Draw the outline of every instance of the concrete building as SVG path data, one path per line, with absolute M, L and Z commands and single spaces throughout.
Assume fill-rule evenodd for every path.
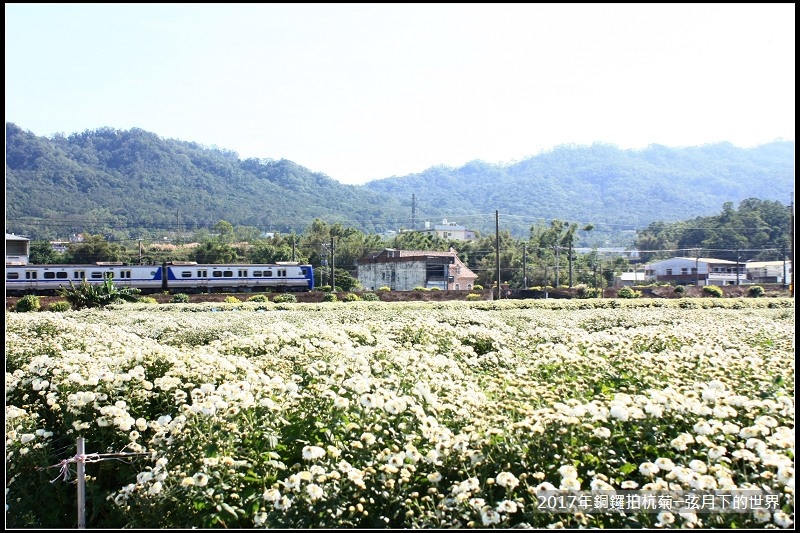
M 732 285 L 741 284 L 747 282 L 745 263 L 711 258 L 675 257 L 670 259 L 647 264 L 645 268 L 645 274 L 648 281 L 665 282 L 671 282 L 677 285 Z
M 357 278 L 365 290 L 374 290 L 385 286 L 393 290 L 401 291 L 412 290 L 419 287 L 447 290 L 472 290 L 478 276 L 462 263 L 453 249 L 447 252 L 385 249 L 383 251 L 372 254 L 357 260 Z
M 443 239 L 460 241 L 475 240 L 477 237 L 474 231 L 468 229 L 464 226 L 449 222 L 445 219 L 441 224 L 432 224 L 426 220 L 425 225 L 425 229 L 419 231 L 419 233 L 426 234 L 432 234 Z
M 30 240 L 24 237 L 6 233 L 6 265 L 26 265 L 29 263 L 30 247 Z
M 778 283 L 787 284 L 792 278 L 792 261 L 749 261 L 745 263 L 747 281 L 751 283 Z

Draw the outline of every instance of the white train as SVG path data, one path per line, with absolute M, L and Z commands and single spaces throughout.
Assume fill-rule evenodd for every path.
M 159 265 L 131 265 L 109 262 L 99 262 L 94 264 L 70 265 L 6 265 L 6 295 L 15 296 L 28 294 L 53 295 L 61 288 L 68 288 L 71 282 L 75 285 L 85 282 L 100 284 L 111 278 L 116 287 L 132 287 L 140 289 L 142 295 L 162 292 L 185 293 L 289 291 L 309 291 L 314 289 L 314 271 L 311 265 L 294 262 L 277 262 L 273 264 L 199 264 L 192 262 L 172 262 Z

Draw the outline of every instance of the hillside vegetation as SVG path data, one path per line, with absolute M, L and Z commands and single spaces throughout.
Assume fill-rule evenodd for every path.
M 714 214 L 724 202 L 737 203 L 750 197 L 787 203 L 793 197 L 794 141 L 778 141 L 754 148 L 738 148 L 728 143 L 682 148 L 652 146 L 642 150 L 622 150 L 612 145 L 564 146 L 503 166 L 475 160 L 459 168 L 438 166 L 417 174 L 378 179 L 361 186 L 345 185 L 288 160 L 242 159 L 233 151 L 170 139 L 136 128 L 127 131 L 105 128 L 49 138 L 37 136 L 12 123 L 6 123 L 6 230 L 36 239 L 61 239 L 73 233 L 103 234 L 115 239 L 152 238 L 174 232 L 193 232 L 225 220 L 237 226 L 251 226 L 261 232 L 299 232 L 317 219 L 370 233 L 383 233 L 451 220 L 483 234 L 494 233 L 496 212 L 500 213 L 502 227 L 516 237 L 528 236 L 531 226 L 555 219 L 592 223 L 595 227 L 586 246 L 625 245 L 632 242 L 634 231 L 654 222 L 670 222 Z

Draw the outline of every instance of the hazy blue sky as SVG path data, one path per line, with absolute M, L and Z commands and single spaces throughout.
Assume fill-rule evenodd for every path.
M 39 135 L 68 134 L 105 127 L 127 130 L 136 126 L 157 135 L 232 150 L 244 157 L 287 159 L 346 184 L 418 172 L 435 165 L 459 166 L 474 159 L 507 164 L 562 144 L 611 143 L 625 149 L 650 145 L 685 146 L 724 141 L 748 147 L 781 138 L 795 140 L 795 4 L 742 4 L 22 4 L 6 3 L 6 121 Z

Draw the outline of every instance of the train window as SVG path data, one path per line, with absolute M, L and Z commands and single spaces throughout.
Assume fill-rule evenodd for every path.
M 7 272 L 7 279 L 13 280 L 18 279 L 19 279 L 19 273 L 15 272 Z
M 184 278 L 191 278 L 192 276 L 192 272 L 190 271 L 181 271 L 181 277 Z
M 213 271 L 213 277 L 217 278 L 222 277 L 222 272 L 220 271 Z
M 131 271 L 129 270 L 124 270 L 120 271 L 120 277 L 124 279 L 130 279 L 131 277 Z
M 253 277 L 262 277 L 262 271 L 258 270 L 254 271 L 253 272 Z
M 226 277 L 233 277 L 233 272 L 228 270 L 229 271 L 224 271 L 223 276 Z
M 103 273 L 101 272 L 91 272 L 90 277 L 92 279 L 102 279 L 103 277 Z
M 247 278 L 248 276 L 248 271 L 246 270 L 239 270 L 238 273 L 238 277 L 243 278 Z
M 74 279 L 85 279 L 86 276 L 85 271 L 74 271 L 73 276 Z
M 287 276 L 287 272 L 286 269 L 279 269 L 278 272 L 278 277 L 285 277 Z
M 56 273 L 56 278 L 59 279 L 67 279 L 68 277 L 68 275 L 66 271 L 61 271 Z
M 55 279 L 55 272 L 47 271 L 46 270 L 43 274 L 44 279 Z
M 307 276 L 308 274 L 308 272 L 306 268 L 301 268 L 301 272 L 303 276 Z
M 264 276 L 267 277 L 271 277 L 273 276 L 273 272 L 270 270 L 266 270 L 268 271 L 264 271 Z
M 207 270 L 203 270 L 205 269 L 201 270 L 198 270 L 197 276 L 200 278 L 204 278 L 208 277 L 207 272 Z
M 26 279 L 37 279 L 37 272 L 35 271 L 26 271 Z

